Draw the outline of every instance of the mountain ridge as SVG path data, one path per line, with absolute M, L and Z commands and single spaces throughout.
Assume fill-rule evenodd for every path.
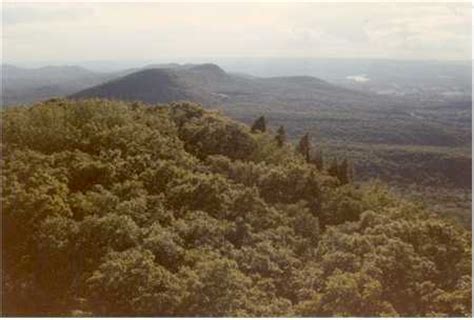
M 172 102 L 171 97 L 180 100 L 187 99 L 208 105 L 218 104 L 227 107 L 237 104 L 270 105 L 281 108 L 316 107 L 320 108 L 329 107 L 353 107 L 357 105 L 366 107 L 375 106 L 373 102 L 381 99 L 380 97 L 359 91 L 339 87 L 316 77 L 306 76 L 296 76 L 261 78 L 244 76 L 227 73 L 217 65 L 209 63 L 209 64 L 174 65 L 161 66 L 157 68 L 146 68 L 129 73 L 122 77 L 75 93 L 70 97 L 75 98 L 97 97 L 106 98 L 118 98 L 128 100 L 141 100 L 148 103 L 163 103 Z M 171 86 L 178 94 L 167 95 L 164 91 Z M 147 88 L 147 92 L 136 88 L 141 86 Z M 338 103 L 339 97 L 343 97 L 344 102 Z M 163 82 L 164 77 L 168 77 L 168 81 Z M 116 86 L 121 87 L 120 91 Z

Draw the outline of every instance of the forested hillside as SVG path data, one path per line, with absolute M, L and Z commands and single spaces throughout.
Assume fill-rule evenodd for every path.
M 470 90 L 461 96 L 448 94 L 465 91 L 465 87 L 470 88 L 470 77 L 465 65 L 409 63 L 383 61 L 373 62 L 375 69 L 369 72 L 367 62 L 342 61 L 321 65 L 309 64 L 305 70 L 296 64 L 271 64 L 270 72 L 280 70 L 271 79 L 227 72 L 214 64 L 156 64 L 109 73 L 97 73 L 71 66 L 24 69 L 6 65 L 4 79 L 6 83 L 3 102 L 7 106 L 70 94 L 75 98 L 104 98 L 146 102 L 152 104 L 186 100 L 201 103 L 207 107 L 221 109 L 225 115 L 248 124 L 263 114 L 275 129 L 282 125 L 286 128 L 289 138 L 295 141 L 308 131 L 313 143 L 323 150 L 326 158 L 335 158 L 350 152 L 360 182 L 378 178 L 393 186 L 405 188 L 412 184 L 424 187 L 438 187 L 437 193 L 448 194 L 452 198 L 471 193 L 471 104 Z M 347 75 L 367 73 L 376 79 L 354 86 L 360 90 L 349 90 L 336 84 Z M 375 94 L 373 90 L 359 91 L 366 86 L 387 90 L 387 85 L 403 92 L 399 94 Z M 460 219 L 470 226 L 470 210 L 461 210 Z M 448 204 L 459 208 L 470 206 L 470 202 L 457 200 Z M 332 84 L 316 77 L 300 76 L 310 74 L 333 80 Z M 429 201 L 432 207 L 444 205 L 444 201 Z M 431 198 L 427 192 L 423 199 Z
M 382 95 L 366 92 L 346 89 L 314 77 L 299 76 L 263 78 L 228 73 L 215 64 L 196 65 L 149 66 L 151 69 L 141 70 L 74 94 L 73 98 L 104 98 L 153 103 L 168 103 L 173 101 L 188 100 L 221 110 L 225 115 L 248 124 L 261 115 L 265 115 L 276 129 L 280 124 L 286 128 L 290 139 L 297 140 L 308 131 L 313 142 L 323 148 L 326 156 L 331 158 L 340 157 L 342 153 L 351 152 L 351 157 L 362 181 L 378 178 L 393 185 L 437 186 L 441 189 L 449 188 L 452 194 L 471 192 L 471 96 L 438 99 L 429 93 L 424 99 L 405 96 Z M 464 220 L 469 220 L 470 212 L 463 212 Z
M 354 186 L 346 166 L 323 166 L 307 159 L 311 151 L 310 139 L 304 137 L 297 146 L 290 145 L 283 128 L 273 133 L 262 119 L 251 128 L 190 103 L 150 106 L 139 103 L 102 100 L 76 100 L 55 99 L 24 108 L 14 108 L 2 112 L 2 131 L 3 313 L 9 315 L 190 316 L 471 316 L 471 232 L 390 193 L 381 185 Z

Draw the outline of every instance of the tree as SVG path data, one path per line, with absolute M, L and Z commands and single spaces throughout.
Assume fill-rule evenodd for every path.
M 312 153 L 308 133 L 294 149 L 276 145 L 277 136 L 263 132 L 253 135 L 248 127 L 192 104 L 182 103 L 157 107 L 97 99 L 72 101 L 61 99 L 26 107 L 5 109 L 2 119 L 4 137 L 2 167 L 3 275 L 3 311 L 5 315 L 144 316 L 331 316 L 335 315 L 366 316 L 398 315 L 403 316 L 469 316 L 471 312 L 471 233 L 452 222 L 431 216 L 419 206 L 398 198 L 376 184 L 356 188 L 351 183 L 351 164 L 349 160 L 333 161 L 328 170 L 332 177 L 317 168 L 322 153 Z M 282 127 L 278 132 L 281 139 L 285 136 Z M 315 159 L 305 163 L 310 153 Z
M 266 132 L 266 119 L 263 117 L 265 116 L 261 116 L 257 119 L 256 119 L 251 128 L 251 130 L 253 133 L 260 132 Z
M 349 160 L 348 163 L 348 172 L 347 170 L 348 176 L 348 181 L 350 182 L 354 181 L 355 171 L 353 162 Z
M 298 311 L 304 316 L 355 316 L 362 317 L 370 315 L 385 316 L 399 316 L 391 304 L 383 299 L 382 290 L 380 282 L 363 273 L 336 273 L 328 277 L 325 289 L 323 293 L 314 295 L 310 301 L 303 303 L 297 307 Z
M 337 175 L 339 180 L 343 185 L 349 183 L 350 179 L 349 174 L 350 167 L 349 169 L 349 164 L 346 158 L 339 164 L 337 172 L 338 171 Z
M 278 130 L 277 129 L 277 134 L 275 138 L 276 141 L 278 146 L 281 147 L 283 146 L 286 141 L 287 137 L 286 136 L 286 132 L 283 126 L 280 126 Z
M 319 171 L 322 171 L 324 167 L 323 155 L 321 150 L 318 150 L 315 154 L 311 159 L 311 163 L 313 163 Z
M 339 167 L 337 158 L 334 158 L 329 166 L 328 170 L 328 174 L 334 177 L 338 177 L 338 169 Z
M 310 143 L 309 133 L 306 133 L 300 140 L 298 146 L 298 151 L 305 159 L 308 163 L 310 160 L 311 142 Z
M 210 316 L 223 316 L 227 315 L 242 316 L 248 315 L 247 310 L 249 308 L 246 295 L 251 284 L 251 279 L 242 273 L 239 269 L 235 261 L 231 260 L 214 257 L 210 257 L 205 261 L 198 263 L 195 269 L 195 274 L 189 277 L 187 292 L 189 293 L 183 304 L 183 308 L 186 316 L 199 316 L 203 317 Z
M 152 315 L 169 316 L 174 314 L 176 306 L 179 304 L 182 291 L 179 285 L 181 281 L 164 268 L 154 263 L 155 258 L 151 252 L 147 250 L 133 248 L 122 252 L 112 252 L 105 257 L 104 261 L 94 273 L 87 280 L 87 292 L 91 307 L 95 314 L 123 316 L 132 314 L 146 316 Z
M 341 185 L 344 185 L 349 183 L 352 182 L 353 174 L 352 164 L 345 158 L 340 163 L 335 157 L 329 166 L 328 171 L 329 175 L 338 178 L 339 181 Z

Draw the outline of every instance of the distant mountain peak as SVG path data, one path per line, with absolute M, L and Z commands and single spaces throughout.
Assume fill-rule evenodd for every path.
M 180 83 L 173 69 L 155 68 L 138 71 L 122 77 L 88 89 L 84 90 L 72 95 L 73 98 L 89 97 L 118 98 L 126 100 L 140 100 L 151 103 L 176 101 L 179 100 L 185 100 L 193 98 Z
M 226 73 L 222 68 L 215 64 L 210 63 L 207 63 L 203 64 L 193 65 L 193 66 L 189 68 L 189 70 L 196 71 L 201 71 L 215 73 L 222 74 L 226 74 Z
M 352 106 L 376 106 L 380 105 L 371 96 L 333 85 L 318 78 L 307 76 L 279 77 L 270 78 L 244 77 L 227 73 L 216 64 L 206 63 L 207 64 L 158 65 L 132 73 L 104 84 L 76 93 L 72 97 L 97 97 L 130 100 L 139 100 L 150 103 L 165 103 L 176 101 L 188 100 L 206 105 L 216 105 L 227 108 L 240 104 L 259 106 L 270 106 L 274 109 L 287 110 L 305 110 L 317 108 L 333 108 L 337 106 L 348 109 Z

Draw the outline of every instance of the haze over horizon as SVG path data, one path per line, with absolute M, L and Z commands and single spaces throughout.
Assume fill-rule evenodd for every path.
M 208 4 L 144 3 L 138 4 L 120 3 L 20 4 L 6 3 L 3 8 L 3 62 L 25 65 L 41 62 L 48 64 L 74 64 L 78 62 L 108 61 L 113 62 L 202 62 L 239 57 L 254 58 L 334 58 L 416 60 L 471 60 L 471 8 L 469 3 L 420 3 L 416 4 L 394 3 L 308 3 Z

